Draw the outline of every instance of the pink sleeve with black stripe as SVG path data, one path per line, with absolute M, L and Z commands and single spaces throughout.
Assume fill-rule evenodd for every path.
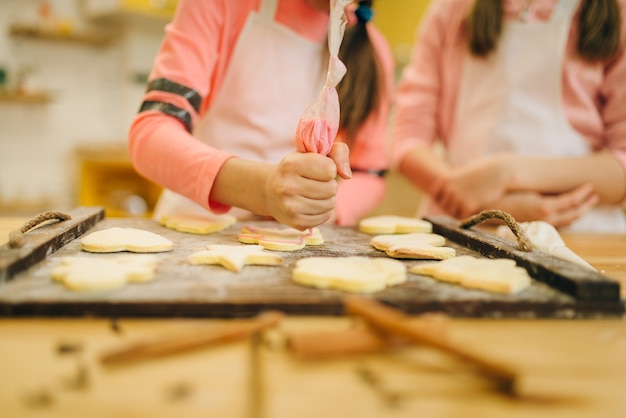
M 218 61 L 218 56 L 229 53 L 234 43 L 222 42 L 231 22 L 225 21 L 225 0 L 210 0 L 204 1 L 180 0 L 174 20 L 167 26 L 164 38 L 156 57 L 153 69 L 149 78 L 151 84 L 160 79 L 168 81 L 145 94 L 141 112 L 135 118 L 129 130 L 128 144 L 130 157 L 137 171 L 147 178 L 194 201 L 203 207 L 218 212 L 225 212 L 229 208 L 208 200 L 216 177 L 224 162 L 234 156 L 195 139 L 190 132 L 200 116 L 202 106 L 210 96 L 216 74 L 223 72 L 225 65 L 224 60 Z M 201 105 L 190 97 L 199 98 Z M 191 94 L 181 94 L 180 88 Z

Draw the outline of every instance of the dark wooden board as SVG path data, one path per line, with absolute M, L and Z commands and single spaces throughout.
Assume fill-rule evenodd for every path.
M 24 245 L 19 248 L 11 248 L 8 243 L 0 246 L 0 285 L 11 279 L 18 273 L 40 262 L 69 242 L 82 235 L 104 217 L 104 209 L 100 207 L 79 207 L 67 212 L 72 219 L 61 221 L 48 221 L 24 234 Z
M 342 256 L 359 255 L 371 257 L 385 257 L 384 253 L 374 249 L 368 244 L 372 236 L 359 232 L 355 228 L 320 226 L 325 244 L 293 252 L 281 252 L 285 263 L 281 266 L 247 266 L 239 273 L 231 272 L 219 266 L 194 266 L 186 261 L 188 254 L 205 248 L 209 243 L 238 244 L 237 235 L 243 224 L 238 223 L 218 233 L 204 236 L 183 233 L 167 229 L 150 219 L 105 219 L 97 224 L 93 230 L 103 229 L 115 226 L 139 228 L 155 232 L 172 240 L 176 244 L 171 252 L 155 254 L 159 261 L 155 280 L 149 283 L 131 284 L 116 291 L 97 293 L 79 293 L 70 291 L 50 279 L 50 270 L 65 256 L 87 256 L 110 257 L 117 254 L 89 254 L 81 251 L 78 238 L 73 240 L 38 264 L 20 273 L 0 288 L 0 316 L 79 316 L 128 317 L 211 317 L 228 318 L 253 316 L 264 310 L 277 309 L 287 314 L 304 315 L 342 315 L 344 292 L 333 290 L 321 290 L 298 285 L 291 281 L 291 271 L 295 262 L 300 258 L 312 256 Z M 410 313 L 441 312 L 458 317 L 587 318 L 617 317 L 624 314 L 624 301 L 581 300 L 535 279 L 531 287 L 515 295 L 502 295 L 467 289 L 430 278 L 409 273 L 408 282 L 376 293 L 372 297 Z M 475 251 L 450 240 L 449 244 L 460 254 L 480 255 Z M 429 261 L 403 260 L 407 267 Z M 271 222 L 253 222 L 258 225 L 278 226 Z
M 529 252 L 520 250 L 517 244 L 511 245 L 510 241 L 476 228 L 463 229 L 458 226 L 461 223 L 446 216 L 426 218 L 433 224 L 433 231 L 463 246 L 475 251 L 485 257 L 494 258 L 509 258 L 515 260 L 518 265 L 525 268 L 532 277 L 568 294 L 581 301 L 614 303 L 620 301 L 620 290 L 619 283 L 593 270 L 581 268 L 575 263 L 553 257 L 543 251 L 535 250 Z

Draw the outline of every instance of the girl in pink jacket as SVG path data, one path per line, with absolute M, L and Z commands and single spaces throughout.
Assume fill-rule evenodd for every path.
M 138 172 L 165 188 L 155 211 L 155 217 L 180 213 L 235 213 L 239 218 L 257 216 L 273 218 L 288 226 L 303 230 L 329 221 L 344 225 L 352 224 L 379 203 L 385 191 L 385 182 L 379 174 L 387 170 L 386 131 L 393 86 L 393 60 L 387 42 L 371 24 L 371 1 L 363 1 L 348 11 L 351 19 L 342 44 L 340 57 L 348 69 L 338 89 L 342 109 L 338 138 L 328 155 L 295 152 L 295 132 L 301 114 L 318 93 L 326 75 L 328 52 L 326 41 L 329 22 L 329 0 L 180 0 L 174 19 L 169 25 L 154 64 L 141 108 L 129 131 L 129 153 Z
M 434 0 L 420 28 L 411 61 L 405 69 L 397 93 L 397 114 L 393 131 L 394 163 L 403 174 L 428 195 L 418 215 L 442 213 L 461 218 L 484 209 L 499 209 L 509 212 L 519 221 L 543 220 L 560 227 L 589 231 L 626 232 L 626 223 L 623 208 L 626 191 L 626 24 L 626 3 L 616 0 Z M 437 149 L 431 146 L 437 142 L 443 145 Z

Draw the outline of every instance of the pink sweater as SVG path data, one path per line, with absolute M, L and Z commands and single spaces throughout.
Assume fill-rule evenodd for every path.
M 428 145 L 440 138 L 445 145 L 454 129 L 456 102 L 460 84 L 463 60 L 467 50 L 467 41 L 462 29 L 464 19 L 474 0 L 432 0 L 432 4 L 419 29 L 411 61 L 405 68 L 396 96 L 397 113 L 393 131 L 393 164 L 397 166 L 413 147 Z M 564 64 L 562 81 L 563 105 L 565 114 L 574 129 L 589 141 L 594 150 L 607 150 L 615 155 L 626 169 L 626 53 L 626 4 L 621 1 L 622 19 L 621 51 L 615 60 L 606 64 L 589 64 L 577 57 L 575 48 L 578 30 L 578 13 L 573 17 Z M 556 0 L 534 0 L 531 4 L 529 20 L 544 20 L 549 17 Z M 517 16 L 524 2 L 519 0 L 505 0 L 505 16 L 511 20 Z
M 190 113 L 192 126 L 206 112 L 223 82 L 236 41 L 249 13 L 259 8 L 260 0 L 180 0 L 173 22 L 166 27 L 166 33 L 155 61 L 149 80 L 165 78 L 195 90 L 202 98 L 199 114 L 182 96 L 158 91 L 147 92 L 143 100 L 170 103 Z M 224 162 L 234 156 L 194 139 L 179 120 L 155 110 L 150 110 L 138 114 L 131 125 L 129 133 L 129 152 L 134 165 L 138 172 L 164 187 L 186 196 L 207 209 L 222 212 L 229 209 L 218 202 L 209 202 L 209 196 L 216 176 Z M 372 114 L 360 130 L 351 149 L 350 159 L 353 167 L 380 170 L 388 168 L 387 140 L 388 114 L 393 95 L 394 60 L 386 40 L 372 25 L 368 25 L 368 30 L 383 68 L 387 86 L 385 96 L 378 111 Z M 382 198 L 385 188 L 383 179 L 363 173 L 355 173 L 353 179 L 340 182 L 337 204 L 337 224 L 353 224 L 368 211 L 374 208 Z M 326 42 L 328 14 L 315 10 L 305 0 L 280 0 L 276 20 L 302 36 L 320 44 Z M 368 187 L 372 192 L 369 199 L 363 197 Z M 294 62 L 294 71 L 298 71 L 297 62 Z

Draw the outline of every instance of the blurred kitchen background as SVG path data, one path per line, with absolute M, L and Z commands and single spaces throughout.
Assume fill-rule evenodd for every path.
M 148 216 L 161 189 L 134 173 L 126 152 L 126 133 L 140 103 L 148 73 L 162 37 L 164 27 L 173 15 L 178 0 L 0 0 L 0 164 L 0 215 L 30 215 L 46 210 L 66 210 L 79 205 L 105 205 L 107 216 Z M 416 28 L 429 0 L 376 0 L 375 24 L 385 33 L 393 48 L 399 72 L 409 56 Z M 389 178 L 389 194 L 377 212 L 412 215 L 419 197 L 416 192 L 407 192 L 408 183 L 392 172 Z

